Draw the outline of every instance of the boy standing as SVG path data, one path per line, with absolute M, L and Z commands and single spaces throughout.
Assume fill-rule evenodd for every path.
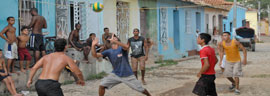
M 26 49 L 26 45 L 30 38 L 30 36 L 28 36 L 29 32 L 27 27 L 25 26 L 23 26 L 21 30 L 21 33 L 22 35 L 18 37 L 18 44 L 19 46 L 18 51 L 20 59 L 20 66 L 21 72 L 25 72 L 24 68 L 23 67 L 23 62 L 25 59 L 26 57 L 27 62 L 26 66 L 26 70 L 30 69 L 29 68 L 30 62 L 31 62 L 31 58 L 32 58 L 27 48 Z
M 199 77 L 199 79 L 193 91 L 193 93 L 198 95 L 201 96 L 217 96 L 215 84 L 214 80 L 216 79 L 215 74 L 215 69 L 214 69 L 217 62 L 218 61 L 216 56 L 215 54 L 215 50 L 209 46 L 208 45 L 209 41 L 211 40 L 211 36 L 209 34 L 205 33 L 200 33 L 197 39 L 197 42 L 200 46 L 201 44 L 202 49 L 200 51 L 200 55 L 202 66 L 202 67 L 198 74 L 197 73 L 197 77 Z
M 17 28 L 13 27 L 13 25 L 15 22 L 15 18 L 13 17 L 9 17 L 7 18 L 8 26 L 7 26 L 1 31 L 0 35 L 5 41 L 6 39 L 6 43 L 4 48 L 5 56 L 8 60 L 6 61 L 8 62 L 7 71 L 9 74 L 10 70 L 11 64 L 12 66 L 12 73 L 15 73 L 14 67 L 14 63 L 15 59 L 19 58 L 18 57 L 17 50 L 17 46 L 16 41 L 17 43 L 16 36 L 16 29 Z M 4 35 L 5 33 L 5 37 Z
M 18 94 L 16 91 L 16 88 L 12 79 L 10 75 L 8 74 L 7 69 L 5 63 L 5 61 L 2 57 L 2 51 L 0 48 L 0 81 L 3 81 L 3 84 L 4 82 L 8 90 L 12 95 L 13 96 L 22 96 L 22 94 Z
M 220 50 L 220 61 L 224 61 L 223 60 L 223 56 L 225 51 L 226 57 L 226 62 L 225 66 L 224 75 L 232 84 L 232 86 L 228 89 L 232 90 L 235 89 L 235 94 L 238 95 L 240 94 L 239 85 L 239 76 L 240 78 L 243 74 L 242 71 L 242 62 L 245 65 L 246 65 L 247 59 L 247 54 L 246 50 L 241 43 L 234 39 L 232 41 L 231 37 L 230 39 L 231 35 L 229 32 L 224 32 L 222 36 L 223 39 L 222 44 L 221 42 L 219 46 Z M 242 49 L 244 57 L 243 62 L 242 61 L 241 63 L 240 51 L 239 53 L 239 48 Z M 220 63 L 221 66 L 221 62 Z

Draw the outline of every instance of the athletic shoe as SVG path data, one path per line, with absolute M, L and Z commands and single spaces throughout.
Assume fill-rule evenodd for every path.
M 240 91 L 237 89 L 235 89 L 235 95 L 240 95 Z

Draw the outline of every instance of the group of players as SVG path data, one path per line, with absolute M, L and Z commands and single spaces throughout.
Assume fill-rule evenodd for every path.
M 108 58 L 113 67 L 113 71 L 109 75 L 102 79 L 99 89 L 99 95 L 104 96 L 105 92 L 105 89 L 109 89 L 121 83 L 125 84 L 131 88 L 148 96 L 151 96 L 149 92 L 141 85 L 146 83 L 145 78 L 145 63 L 148 59 L 149 48 L 152 43 L 140 35 L 139 29 L 135 28 L 133 31 L 134 36 L 128 39 L 128 43 L 122 43 L 120 39 L 114 34 L 109 32 L 109 28 L 104 28 L 104 33 L 102 37 L 103 46 L 99 44 L 99 40 L 92 32 L 84 44 L 79 39 L 79 34 L 81 26 L 79 23 L 75 25 L 76 29 L 71 32 L 68 40 L 62 39 L 58 39 L 54 42 L 55 52 L 47 55 L 45 55 L 45 47 L 43 41 L 42 28 L 47 28 L 46 20 L 41 16 L 38 15 L 36 8 L 31 9 L 32 19 L 30 25 L 21 28 L 21 36 L 15 37 L 16 29 L 13 25 L 15 21 L 14 17 L 7 18 L 8 26 L 4 28 L 0 34 L 1 37 L 6 40 L 4 55 L 8 60 L 7 69 L 2 56 L 2 50 L 0 50 L 0 80 L 5 83 L 10 93 L 14 96 L 20 96 L 23 94 L 18 94 L 12 79 L 9 74 L 10 72 L 14 72 L 14 60 L 18 58 L 18 53 L 20 58 L 21 71 L 25 72 L 23 66 L 23 62 L 26 58 L 27 62 L 26 70 L 30 69 L 29 66 L 31 60 L 31 56 L 26 48 L 26 44 L 30 39 L 30 45 L 34 50 L 36 62 L 34 66 L 31 69 L 29 79 L 27 83 L 28 88 L 32 84 L 33 78 L 38 69 L 42 67 L 42 71 L 35 85 L 36 90 L 39 96 L 64 96 L 60 86 L 61 85 L 58 81 L 62 70 L 68 65 L 78 79 L 76 84 L 85 85 L 82 73 L 71 58 L 65 55 L 65 50 L 69 47 L 67 41 L 68 41 L 70 45 L 79 51 L 84 51 L 85 59 L 87 62 L 90 51 L 92 56 L 97 58 L 99 57 Z M 228 78 L 231 81 L 232 85 L 229 89 L 234 90 L 236 94 L 240 94 L 239 87 L 239 79 L 242 75 L 242 64 L 246 65 L 247 55 L 246 50 L 238 41 L 231 39 L 230 32 L 223 32 L 222 37 L 222 41 L 218 43 L 218 50 L 220 54 L 220 61 L 225 61 L 225 63 L 220 62 L 219 64 L 224 71 L 224 76 Z M 215 80 L 215 66 L 218 60 L 215 54 L 215 50 L 207 44 L 211 41 L 211 35 L 204 33 L 200 33 L 197 38 L 197 42 L 201 47 L 200 52 L 200 56 L 202 64 L 202 68 L 197 75 L 200 78 L 192 92 L 198 95 L 217 96 L 214 80 Z M 142 77 L 140 82 L 137 75 L 138 65 L 140 69 Z M 240 56 L 239 48 L 243 50 L 244 56 L 243 62 Z M 131 47 L 131 67 L 129 61 L 129 51 Z M 28 28 L 32 28 L 32 34 L 29 36 Z M 39 59 L 40 52 L 42 53 L 43 57 Z M 12 71 L 9 70 L 12 64 Z M 99 48 L 102 50 L 97 50 Z

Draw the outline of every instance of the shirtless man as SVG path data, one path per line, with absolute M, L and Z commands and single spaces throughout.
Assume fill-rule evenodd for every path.
M 31 22 L 29 26 L 27 27 L 32 28 L 31 40 L 30 47 L 32 47 L 34 50 L 35 58 L 35 62 L 37 62 L 39 60 L 40 56 L 40 52 L 42 52 L 42 56 L 44 56 L 46 54 L 45 51 L 45 45 L 43 41 L 44 39 L 43 40 L 42 30 L 43 28 L 47 28 L 47 24 L 45 19 L 44 17 L 39 15 L 38 12 L 39 11 L 35 8 L 33 8 L 30 10 L 32 17 Z
M 29 68 L 30 63 L 32 58 L 27 48 L 26 49 L 26 45 L 30 38 L 30 36 L 28 36 L 29 32 L 27 27 L 25 26 L 23 26 L 21 30 L 21 36 L 17 37 L 18 41 L 18 48 L 19 46 L 18 51 L 20 59 L 20 66 L 21 72 L 25 72 L 23 65 L 23 61 L 25 60 L 26 57 L 27 62 L 26 66 L 26 70 L 30 69 Z
M 109 28 L 105 27 L 107 28 L 104 28 L 104 34 L 102 36 L 102 41 L 105 47 L 105 49 L 107 49 L 111 48 L 110 44 L 107 42 L 106 38 L 110 37 L 112 35 L 109 31 Z
M 14 66 L 15 60 L 13 60 L 18 58 L 17 50 L 17 46 L 16 41 L 17 43 L 16 34 L 16 29 L 17 28 L 13 27 L 13 25 L 15 22 L 15 18 L 13 17 L 9 17 L 7 18 L 8 26 L 7 26 L 1 31 L 0 35 L 5 41 L 6 39 L 6 43 L 4 49 L 5 47 L 4 52 L 6 53 L 4 53 L 6 58 L 8 59 L 7 62 L 8 63 L 7 70 L 8 74 L 10 72 L 10 68 L 12 64 L 12 73 L 15 73 Z M 5 33 L 5 37 L 4 35 Z
M 54 44 L 56 52 L 52 53 L 41 58 L 34 66 L 31 70 L 29 79 L 27 83 L 27 87 L 30 88 L 30 86 L 32 83 L 32 79 L 34 76 L 37 70 L 42 67 L 42 71 L 39 77 L 39 78 L 35 84 L 35 86 L 38 96 L 63 96 L 63 93 L 61 88 L 60 87 L 61 84 L 58 81 L 62 70 L 68 65 L 70 68 L 75 74 L 79 79 L 77 82 L 77 84 L 84 86 L 85 83 L 83 77 L 82 73 L 71 58 L 65 55 L 65 53 L 64 53 L 67 47 L 67 43 L 65 39 L 57 39 Z
M 11 94 L 13 96 L 22 96 L 22 94 L 18 94 L 16 91 L 16 88 L 13 81 L 11 77 L 7 72 L 7 67 L 6 69 L 5 61 L 2 57 L 2 51 L 0 48 L 0 82 L 1 80 L 4 84 L 5 83 L 6 86 L 8 90 Z
M 89 53 L 90 47 L 88 47 L 84 44 L 82 43 L 80 39 L 79 34 L 81 28 L 81 24 L 78 23 L 75 25 L 76 29 L 71 32 L 69 37 L 69 41 L 72 47 L 79 51 L 82 51 L 83 49 L 84 53 L 84 60 L 88 62 L 88 54 L 85 53 Z

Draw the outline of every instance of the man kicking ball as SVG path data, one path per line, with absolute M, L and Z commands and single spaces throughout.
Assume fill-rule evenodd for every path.
M 95 47 L 98 43 L 98 38 L 97 38 L 92 41 L 91 52 L 94 58 L 95 57 L 108 57 L 113 67 L 113 71 L 107 77 L 103 78 L 99 88 L 99 96 L 104 96 L 105 92 L 105 88 L 109 89 L 116 85 L 121 84 L 119 83 L 124 83 L 128 86 L 135 90 L 140 92 L 148 96 L 151 96 L 149 92 L 145 89 L 142 86 L 142 85 L 139 80 L 136 79 L 130 66 L 128 59 L 128 51 L 127 53 L 129 46 L 126 44 L 124 44 L 118 41 L 120 40 L 113 34 L 111 38 L 107 39 L 108 40 L 110 41 L 111 47 L 111 48 L 106 50 L 101 53 L 96 53 L 96 51 Z

